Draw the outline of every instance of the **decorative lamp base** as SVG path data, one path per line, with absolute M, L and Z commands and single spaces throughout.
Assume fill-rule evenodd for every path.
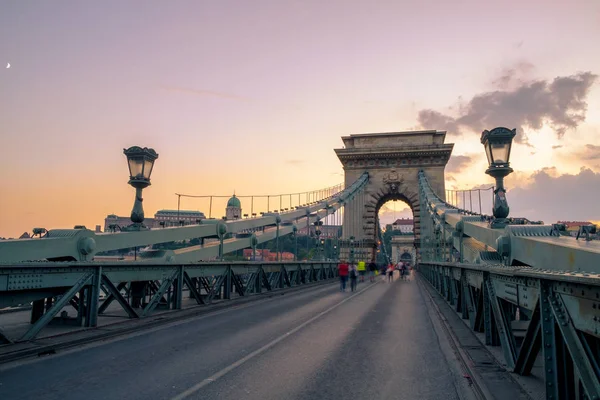
M 142 223 L 133 223 L 126 227 L 124 227 L 120 230 L 130 232 L 137 231 L 141 231 L 150 230 L 150 228 L 146 226 Z
M 506 226 L 510 224 L 510 220 L 506 218 L 497 218 L 490 221 L 489 226 L 492 229 L 504 229 Z

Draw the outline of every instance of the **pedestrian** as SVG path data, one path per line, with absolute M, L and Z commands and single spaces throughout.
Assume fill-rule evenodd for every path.
M 407 279 L 407 272 L 406 265 L 403 261 L 400 265 L 400 273 L 402 281 Z
M 340 291 L 345 292 L 346 288 L 346 283 L 348 278 L 349 270 L 349 266 L 346 262 L 345 260 L 341 260 L 339 265 L 338 266 L 338 273 L 340 280 Z
M 393 282 L 394 266 L 391 262 L 388 266 L 387 271 L 388 278 L 388 282 Z
M 351 290 L 353 293 L 356 289 L 357 283 L 358 273 L 356 265 L 352 264 L 349 267 L 349 273 Z
M 374 282 L 375 280 L 375 275 L 377 270 L 377 266 L 375 262 L 373 261 L 371 261 L 368 267 L 369 271 L 369 274 L 370 282 Z
M 362 261 L 362 260 L 358 262 L 358 265 L 357 270 L 360 277 L 360 282 L 364 282 L 364 277 L 366 273 L 366 265 L 365 261 Z

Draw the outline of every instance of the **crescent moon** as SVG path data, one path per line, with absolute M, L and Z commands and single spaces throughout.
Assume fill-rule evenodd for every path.
M 7 63 L 7 64 L 6 68 L 10 68 L 10 63 Z

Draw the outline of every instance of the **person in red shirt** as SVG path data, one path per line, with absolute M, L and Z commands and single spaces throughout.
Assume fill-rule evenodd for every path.
M 340 278 L 340 291 L 345 292 L 346 288 L 346 283 L 348 278 L 349 272 L 349 266 L 346 262 L 345 260 L 341 260 L 338 266 L 338 274 Z

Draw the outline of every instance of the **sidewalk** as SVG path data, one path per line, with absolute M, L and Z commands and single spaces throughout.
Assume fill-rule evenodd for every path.
M 471 373 L 471 378 L 487 392 L 485 398 L 502 400 L 506 399 L 515 400 L 531 399 L 532 400 L 545 399 L 545 385 L 541 373 L 542 373 L 540 359 L 532 370 L 532 375 L 527 377 L 512 373 L 506 369 L 501 348 L 484 345 L 485 334 L 473 332 L 468 324 L 468 320 L 463 320 L 460 314 L 455 311 L 428 282 L 417 274 L 416 278 L 424 293 L 429 299 L 455 342 L 457 349 Z

